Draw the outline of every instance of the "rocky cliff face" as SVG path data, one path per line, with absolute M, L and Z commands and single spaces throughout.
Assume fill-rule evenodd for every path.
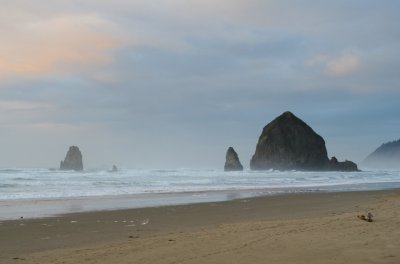
M 60 170 L 74 170 L 78 171 L 83 170 L 82 154 L 77 146 L 71 146 L 68 151 L 64 160 L 60 162 Z
M 324 139 L 319 135 L 307 124 L 290 112 L 285 112 L 267 125 L 264 128 L 257 144 L 255 152 L 250 162 L 251 169 L 256 170 L 266 170 L 270 169 L 285 170 L 357 170 L 357 166 L 354 163 L 344 162 L 338 162 L 336 158 L 330 161 L 328 158 Z M 355 165 L 355 169 L 351 166 Z
M 224 168 L 225 171 L 242 171 L 243 169 L 243 168 L 242 164 L 241 164 L 237 154 L 233 148 L 231 147 L 229 147 L 226 154 L 226 160 Z
M 400 138 L 399 140 L 385 143 L 383 144 L 372 153 L 363 161 L 363 165 L 370 167 L 381 168 L 400 168 Z

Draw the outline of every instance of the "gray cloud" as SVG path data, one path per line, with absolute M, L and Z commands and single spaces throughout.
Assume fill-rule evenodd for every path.
M 400 39 L 398 11 L 399 3 L 392 1 L 340 1 L 319 3 L 315 1 L 220 1 L 150 1 L 42 1 L 42 5 L 26 5 L 26 1 L 14 1 L 3 8 L 2 24 L 10 28 L 36 21 L 59 21 L 58 17 L 76 17 L 86 32 L 92 32 L 96 38 L 83 38 L 68 26 L 68 35 L 79 37 L 73 42 L 74 52 L 81 53 L 84 60 L 62 56 L 57 59 L 68 62 L 68 67 L 60 66 L 55 59 L 46 60 L 52 68 L 27 74 L 23 72 L 0 79 L 0 103 L 3 149 L 9 150 L 0 154 L 1 166 L 56 166 L 70 144 L 80 145 L 90 167 L 109 166 L 114 163 L 132 167 L 222 167 L 225 149 L 231 145 L 235 146 L 244 164 L 250 159 L 262 127 L 282 111 L 291 110 L 307 122 L 326 139 L 330 154 L 342 159 L 361 160 L 382 142 L 398 138 L 397 132 L 400 128 L 398 99 L 400 95 L 398 69 L 400 65 L 398 48 Z M 90 58 L 80 46 L 95 45 L 98 35 L 103 39 L 112 40 L 113 45 L 94 49 L 94 55 Z M 16 32 L 7 35 L 9 44 L 21 38 Z M 37 42 L 36 35 L 30 32 L 28 41 Z M 43 49 L 52 50 L 51 42 L 45 42 Z M 69 54 L 68 46 L 63 46 L 63 54 Z M 24 46 L 15 45 L 19 50 Z

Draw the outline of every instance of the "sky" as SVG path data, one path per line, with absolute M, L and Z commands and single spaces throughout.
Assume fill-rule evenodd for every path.
M 291 111 L 307 123 L 325 139 L 329 156 L 359 162 L 383 143 L 400 138 L 400 0 L 345 0 L 329 1 L 295 0 L 155 0 L 151 1 L 103 0 L 0 0 L 0 167 L 58 167 L 70 145 L 78 145 L 82 152 L 86 168 L 109 168 L 113 165 L 129 168 L 223 168 L 227 148 L 233 145 L 246 169 L 263 127 L 282 112 Z

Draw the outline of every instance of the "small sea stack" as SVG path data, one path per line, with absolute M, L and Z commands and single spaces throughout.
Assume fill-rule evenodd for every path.
M 358 171 L 358 169 L 357 164 L 351 161 L 347 160 L 346 160 L 343 162 L 339 162 L 336 157 L 332 157 L 329 162 L 328 169 L 328 170 L 337 171 Z
M 242 171 L 243 169 L 243 167 L 240 161 L 236 152 L 233 148 L 234 147 L 229 147 L 226 153 L 226 161 L 224 167 L 224 171 Z
M 83 166 L 82 155 L 78 147 L 76 146 L 70 146 L 69 150 L 68 151 L 64 160 L 60 162 L 60 170 L 72 170 L 79 171 L 83 170 Z

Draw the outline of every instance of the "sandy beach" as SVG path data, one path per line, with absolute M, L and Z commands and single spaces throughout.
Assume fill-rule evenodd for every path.
M 111 211 L 90 212 L 37 219 L 25 219 L 5 221 L 0 222 L 0 263 L 247 263 L 400 263 L 400 190 L 329 193 L 314 193 L 252 198 L 221 202 Z M 369 223 L 358 219 L 358 214 L 374 213 L 374 222 Z

